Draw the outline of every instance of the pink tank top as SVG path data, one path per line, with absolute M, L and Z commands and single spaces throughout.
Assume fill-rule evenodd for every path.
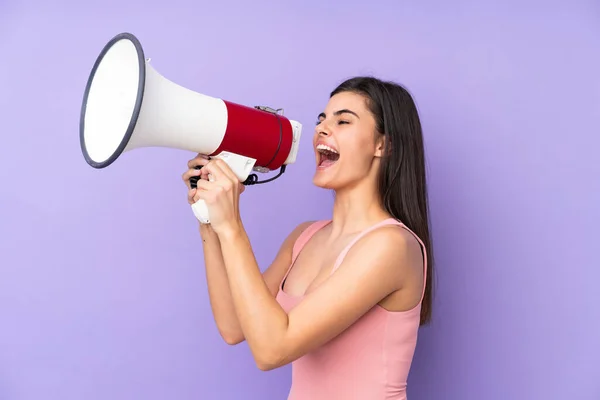
M 417 306 L 410 310 L 401 312 L 391 312 L 378 305 L 374 307 L 347 329 L 335 338 L 316 350 L 292 362 L 292 383 L 288 400 L 406 400 L 407 379 L 415 350 L 420 319 L 421 301 Z M 283 283 L 300 251 L 313 235 L 331 221 L 319 221 L 312 224 L 301 233 L 293 248 L 292 262 L 281 283 L 276 298 L 280 305 L 288 312 L 301 301 L 302 297 L 291 296 L 283 291 Z M 421 245 L 424 257 L 425 273 L 427 262 L 427 257 L 424 243 L 410 229 L 397 220 L 389 218 L 363 231 L 353 239 L 339 255 L 333 268 L 332 273 L 338 268 L 351 246 L 367 233 L 384 225 L 395 224 L 405 228 L 414 235 Z

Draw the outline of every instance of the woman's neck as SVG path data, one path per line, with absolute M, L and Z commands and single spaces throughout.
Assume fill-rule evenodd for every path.
M 379 194 L 377 190 L 373 185 L 367 186 L 366 181 L 361 184 L 336 191 L 333 212 L 331 227 L 331 233 L 332 237 L 337 237 L 356 233 L 386 218 L 392 217 L 385 210 L 379 198 Z

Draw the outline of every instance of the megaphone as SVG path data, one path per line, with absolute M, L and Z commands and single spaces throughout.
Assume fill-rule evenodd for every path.
M 102 49 L 93 66 L 86 85 L 80 116 L 80 145 L 84 158 L 90 166 L 99 169 L 109 166 L 123 153 L 135 149 L 147 147 L 162 147 L 186 150 L 222 159 L 245 185 L 268 182 L 280 176 L 285 170 L 285 166 L 295 162 L 298 150 L 302 127 L 299 122 L 286 118 L 280 110 L 264 106 L 247 106 L 193 91 L 170 81 L 158 73 L 150 64 L 138 39 L 132 33 L 124 32 L 113 37 Z M 211 223 L 205 202 L 201 200 L 191 206 L 200 223 Z M 252 171 L 266 173 L 280 168 L 279 175 L 261 182 Z

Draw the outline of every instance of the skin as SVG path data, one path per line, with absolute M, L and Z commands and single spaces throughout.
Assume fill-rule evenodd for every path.
M 366 235 L 353 246 L 336 272 L 330 275 L 334 263 L 341 250 L 361 231 L 389 217 L 379 200 L 376 188 L 377 173 L 385 146 L 384 136 L 376 132 L 374 120 L 363 97 L 353 93 L 340 93 L 330 99 L 315 129 L 313 140 L 317 167 L 321 157 L 315 148 L 321 142 L 338 150 L 340 158 L 334 165 L 326 169 L 316 168 L 312 182 L 319 187 L 336 190 L 332 222 L 314 235 L 301 252 L 285 283 L 284 291 L 290 295 L 305 296 L 302 302 L 287 314 L 276 300 L 278 287 L 291 262 L 293 243 L 310 222 L 298 225 L 285 240 L 271 265 L 261 274 L 239 215 L 239 200 L 243 187 L 226 164 L 218 159 L 210 160 L 200 155 L 188 163 L 189 170 L 182 176 L 186 183 L 191 176 L 201 175 L 197 190 L 188 191 L 188 202 L 192 203 L 200 199 L 205 200 L 211 216 L 211 225 L 201 225 L 200 230 L 204 242 L 206 271 L 212 308 L 219 331 L 227 342 L 233 344 L 246 340 L 260 370 L 270 370 L 287 364 L 324 344 L 345 330 L 375 305 L 392 312 L 412 309 L 420 299 L 423 282 L 423 262 L 419 244 L 409 232 L 396 226 L 382 227 Z M 200 172 L 192 168 L 196 165 L 204 165 Z M 208 174 L 215 180 L 208 182 Z

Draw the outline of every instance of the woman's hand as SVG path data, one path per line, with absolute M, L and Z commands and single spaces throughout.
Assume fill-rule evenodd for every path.
M 189 169 L 183 174 L 182 178 L 185 182 L 188 189 L 188 203 L 192 204 L 201 199 L 205 201 L 210 215 L 212 229 L 218 234 L 230 233 L 241 227 L 241 222 L 239 212 L 239 196 L 246 189 L 226 163 L 219 159 L 210 160 L 206 155 L 199 155 L 188 162 Z M 189 178 L 196 176 L 200 178 L 197 183 L 197 190 L 190 187 Z M 200 171 L 195 167 L 201 167 Z
M 194 198 L 197 189 L 191 187 L 190 179 L 194 177 L 201 179 L 201 168 L 209 161 L 209 157 L 207 155 L 199 154 L 196 157 L 188 161 L 188 170 L 185 171 L 182 176 L 182 179 L 188 190 L 187 198 L 190 205 L 195 202 Z

